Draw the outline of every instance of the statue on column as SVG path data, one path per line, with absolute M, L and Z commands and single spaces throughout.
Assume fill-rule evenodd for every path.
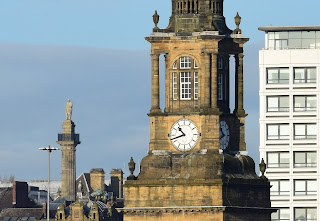
M 66 105 L 65 113 L 66 111 L 66 120 L 71 120 L 72 113 L 72 109 L 73 105 L 71 101 L 70 100 L 69 98 Z

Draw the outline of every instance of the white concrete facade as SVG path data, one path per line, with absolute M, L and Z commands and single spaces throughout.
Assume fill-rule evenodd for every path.
M 260 158 L 264 158 L 267 164 L 266 175 L 272 184 L 271 193 L 271 200 L 272 206 L 280 209 L 278 213 L 272 216 L 273 221 L 279 220 L 302 221 L 320 220 L 320 181 L 319 172 L 320 146 L 320 107 L 320 44 L 318 44 L 318 34 L 320 43 L 320 27 L 316 26 L 304 26 L 302 27 L 263 27 L 258 29 L 265 32 L 266 38 L 265 48 L 259 51 L 260 117 Z M 300 39 L 301 47 L 292 47 L 300 40 L 289 38 L 301 32 L 307 37 L 310 31 L 314 32 L 314 37 Z M 279 32 L 283 33 L 285 37 L 278 36 Z M 274 40 L 271 35 L 278 35 Z

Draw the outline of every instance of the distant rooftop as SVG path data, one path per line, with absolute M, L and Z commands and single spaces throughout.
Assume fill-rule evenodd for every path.
M 286 31 L 320 31 L 320 25 L 313 25 L 309 26 L 269 26 L 259 27 L 258 30 L 268 32 Z

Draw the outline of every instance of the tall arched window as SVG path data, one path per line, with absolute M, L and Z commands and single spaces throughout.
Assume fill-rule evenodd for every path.
M 195 59 L 192 58 L 188 56 L 183 56 L 173 62 L 172 69 L 173 69 L 172 76 L 172 93 L 173 100 L 190 100 L 192 99 L 196 100 L 198 99 L 199 91 L 199 86 L 198 65 Z

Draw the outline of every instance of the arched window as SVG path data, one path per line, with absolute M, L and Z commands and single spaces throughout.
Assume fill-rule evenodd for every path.
M 172 76 L 172 96 L 173 100 L 189 100 L 193 99 L 196 100 L 198 99 L 199 91 L 199 86 L 198 65 L 196 60 L 188 56 L 183 56 L 173 62 L 172 69 L 173 69 Z

